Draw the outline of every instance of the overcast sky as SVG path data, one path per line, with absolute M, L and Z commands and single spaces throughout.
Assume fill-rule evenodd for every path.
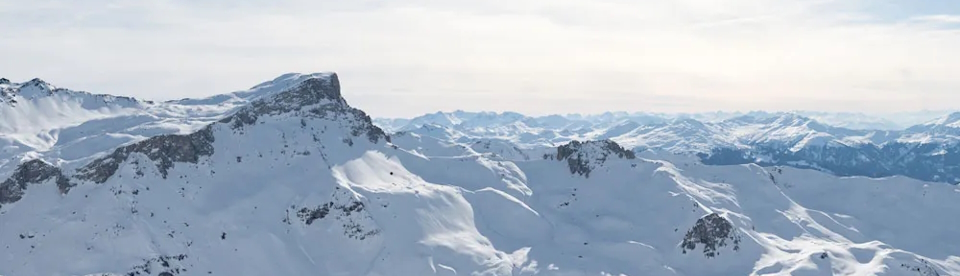
M 876 112 L 960 108 L 960 4 L 955 0 L 740 0 L 717 1 L 695 0 L 406 0 L 402 1 L 330 0 L 215 1 L 211 0 L 1 0 L 0 5 L 0 75 L 21 82 L 37 76 L 61 87 L 158 100 L 206 96 L 244 89 L 287 72 L 338 71 L 347 101 L 375 116 L 409 116 L 440 110 L 510 110 L 534 114 L 583 112 L 590 113 L 612 110 L 671 112 L 726 110 L 806 110 Z

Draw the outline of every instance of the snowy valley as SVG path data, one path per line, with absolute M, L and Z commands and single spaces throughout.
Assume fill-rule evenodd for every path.
M 337 73 L 287 74 L 245 90 L 206 98 L 159 102 L 61 89 L 38 79 L 22 83 L 0 80 L 0 275 L 770 275 L 960 275 L 960 218 L 960 165 L 960 112 L 901 130 L 884 120 L 814 113 L 695 114 L 687 116 L 648 114 L 554 115 L 534 118 L 517 113 L 440 112 L 410 119 L 375 119 L 348 104 Z M 820 122 L 844 117 L 878 130 L 853 127 L 854 122 L 828 124 Z

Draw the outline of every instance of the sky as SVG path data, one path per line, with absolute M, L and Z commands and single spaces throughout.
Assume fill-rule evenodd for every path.
M 956 0 L 671 0 L 406 0 L 402 1 L 330 0 L 217 1 L 209 0 L 4 0 L 0 2 L 0 76 L 21 82 L 38 77 L 60 87 L 156 100 L 201 97 L 244 89 L 288 72 L 338 71 L 345 99 L 374 116 L 407 117 L 440 110 L 515 111 L 533 115 L 557 113 L 597 113 L 605 111 L 694 112 L 702 111 L 787 110 L 848 111 L 873 113 L 960 108 L 960 3 Z

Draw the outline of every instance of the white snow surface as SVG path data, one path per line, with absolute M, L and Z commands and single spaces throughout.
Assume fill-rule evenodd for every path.
M 593 164 L 589 177 L 572 173 L 568 161 L 549 158 L 565 140 L 607 136 L 625 142 L 630 137 L 660 137 L 665 149 L 707 147 L 682 137 L 703 137 L 729 144 L 774 137 L 799 143 L 818 143 L 818 126 L 799 117 L 779 116 L 753 121 L 729 119 L 713 123 L 687 119 L 634 125 L 613 119 L 601 130 L 556 118 L 538 124 L 482 117 L 489 125 L 464 125 L 458 118 L 444 118 L 455 125 L 418 126 L 387 141 L 369 139 L 352 131 L 364 120 L 351 113 L 317 118 L 293 112 L 265 115 L 241 129 L 216 121 L 255 101 L 276 98 L 309 78 L 329 78 L 330 74 L 288 75 L 249 90 L 205 99 L 159 103 L 131 100 L 133 104 L 86 108 L 80 103 L 40 103 L 17 93 L 17 104 L 6 112 L 39 113 L 53 105 L 70 116 L 47 114 L 39 127 L 5 118 L 3 133 L 19 149 L 9 158 L 43 158 L 63 163 L 65 175 L 112 148 L 160 134 L 190 133 L 212 123 L 214 153 L 194 163 L 177 162 L 163 178 L 155 161 L 140 153 L 131 154 L 103 184 L 73 179 L 77 186 L 62 194 L 53 180 L 27 185 L 23 199 L 0 207 L 0 275 L 245 275 L 960 275 L 960 243 L 955 235 L 960 226 L 960 188 L 901 177 L 882 178 L 840 177 L 816 171 L 784 167 L 704 166 L 693 157 L 668 150 L 649 150 L 632 160 L 612 155 Z M 683 249 L 684 238 L 713 213 L 731 225 L 725 244 L 709 251 L 702 242 Z M 0 181 L 10 176 L 17 162 L 0 164 Z M 604 156 L 602 147 L 584 147 L 581 156 Z M 59 144 L 59 140 L 81 141 L 96 139 L 89 145 Z M 636 139 L 632 144 L 650 146 L 655 139 Z M 44 140 L 36 133 L 57 132 Z

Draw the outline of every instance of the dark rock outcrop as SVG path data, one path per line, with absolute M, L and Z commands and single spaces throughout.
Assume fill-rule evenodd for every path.
M 734 251 L 739 251 L 739 246 L 741 239 L 731 222 L 716 213 L 712 213 L 697 220 L 693 228 L 687 232 L 681 244 L 684 255 L 689 250 L 695 250 L 699 244 L 704 247 L 703 252 L 706 257 L 714 257 L 718 255 L 720 248 L 732 245 Z
M 150 138 L 146 140 L 116 149 L 112 154 L 94 161 L 78 170 L 75 177 L 82 180 L 92 181 L 96 183 L 104 183 L 119 170 L 119 165 L 127 159 L 132 153 L 140 153 L 146 155 L 150 160 L 154 161 L 163 178 L 167 177 L 169 169 L 173 167 L 175 162 L 192 163 L 197 163 L 202 156 L 211 156 L 214 152 L 213 143 L 214 139 L 212 124 L 194 133 L 186 135 L 163 135 Z
M 591 164 L 592 162 L 603 163 L 611 156 L 626 159 L 635 159 L 636 157 L 634 152 L 625 149 L 618 144 L 610 140 L 590 141 L 581 142 L 574 140 L 565 145 L 559 146 L 555 156 L 546 155 L 545 158 L 554 158 L 559 161 L 567 160 L 571 173 L 581 175 L 588 177 L 594 168 Z
M 0 204 L 12 203 L 21 200 L 29 184 L 38 184 L 53 179 L 57 185 L 60 192 L 65 194 L 75 185 L 70 182 L 69 178 L 65 176 L 59 168 L 39 159 L 35 159 L 21 164 L 18 167 L 10 177 L 0 184 Z
M 359 240 L 364 240 L 369 237 L 379 235 L 380 229 L 375 228 L 371 230 L 361 224 L 362 220 L 370 220 L 369 215 L 365 212 L 365 205 L 361 202 L 354 199 L 340 200 L 343 195 L 339 196 L 334 193 L 334 199 L 330 201 L 313 208 L 303 207 L 296 211 L 296 215 L 307 225 L 311 225 L 317 221 L 330 217 L 332 217 L 343 226 L 344 236 Z
M 328 202 L 315 208 L 301 208 L 297 213 L 298 217 L 302 219 L 307 225 L 311 225 L 316 220 L 325 218 L 333 210 L 339 210 L 342 216 L 348 216 L 355 212 L 363 211 L 364 206 L 362 202 L 356 201 L 352 201 L 352 203 L 346 204 L 338 205 L 333 202 Z

